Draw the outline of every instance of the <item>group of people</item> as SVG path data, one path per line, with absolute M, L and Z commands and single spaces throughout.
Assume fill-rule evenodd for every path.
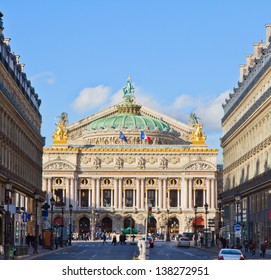
M 256 241 L 248 240 L 250 241 L 246 240 L 244 242 L 245 252 L 249 252 L 253 255 L 257 254 L 256 253 L 257 245 Z M 259 248 L 260 250 L 260 255 L 263 259 L 265 257 L 267 246 L 267 240 L 266 240 L 262 242 Z
M 112 240 L 111 244 L 114 245 L 121 244 L 126 245 L 126 234 L 122 233 L 119 236 L 115 233 L 117 232 L 113 232 L 112 236 Z M 107 239 L 108 241 L 108 237 L 105 231 L 102 236 L 103 241 L 103 245 L 106 244 L 108 244 Z M 118 241 L 117 239 L 118 236 Z

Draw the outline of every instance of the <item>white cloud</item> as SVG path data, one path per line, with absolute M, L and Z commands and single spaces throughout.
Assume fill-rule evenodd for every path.
M 123 93 L 122 89 L 121 89 L 118 91 L 110 97 L 110 101 L 108 105 L 108 106 L 112 106 L 117 104 L 121 102 L 122 101 Z
M 109 98 L 110 88 L 102 85 L 92 88 L 85 88 L 81 91 L 79 95 L 74 101 L 72 105 L 74 109 L 78 112 L 84 112 L 97 106 L 100 105 L 104 104 L 108 99 Z
M 226 97 L 228 97 L 230 91 L 225 91 L 215 98 L 208 101 L 203 104 L 203 102 L 202 101 L 202 106 L 200 107 L 196 110 L 197 114 L 198 115 L 202 118 L 205 128 L 209 130 L 221 130 L 221 120 L 223 116 L 223 111 L 222 104 L 224 101 Z
M 222 134 L 221 124 L 221 120 L 223 116 L 223 111 L 222 104 L 227 96 L 228 97 L 230 91 L 225 91 L 218 96 L 206 98 L 206 96 L 201 97 L 196 97 L 186 94 L 179 95 L 171 104 L 160 104 L 155 97 L 151 94 L 144 92 L 140 86 L 136 86 L 135 98 L 137 102 L 145 106 L 174 118 L 184 123 L 188 124 L 189 114 L 193 111 L 203 122 L 203 129 L 209 139 L 214 135 L 215 138 L 218 134 Z M 121 102 L 123 97 L 123 92 L 121 88 L 113 94 L 110 94 L 110 88 L 102 85 L 92 88 L 87 88 L 83 89 L 73 103 L 74 109 L 79 112 L 83 112 L 98 106 L 101 108 L 105 108 L 112 106 Z M 219 139 L 217 139 L 217 140 L 219 144 Z
M 56 81 L 56 80 L 55 76 L 53 72 L 42 72 L 40 73 L 39 73 L 31 77 L 30 78 L 31 81 L 38 83 L 45 83 L 51 85 L 55 83 Z

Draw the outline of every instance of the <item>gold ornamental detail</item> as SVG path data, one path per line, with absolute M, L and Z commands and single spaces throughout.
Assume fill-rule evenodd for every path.
M 66 125 L 68 124 L 68 118 L 67 113 L 63 112 L 59 117 L 58 115 L 59 121 L 56 123 L 55 124 L 57 127 L 53 135 L 52 136 L 54 145 L 55 144 L 66 144 L 68 138 Z
M 206 137 L 204 132 L 202 130 L 202 124 L 199 123 L 194 125 L 195 129 L 195 132 L 192 132 L 192 144 L 201 144 L 199 145 L 205 144 Z

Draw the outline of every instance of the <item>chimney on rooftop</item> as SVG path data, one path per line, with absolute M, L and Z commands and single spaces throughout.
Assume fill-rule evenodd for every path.
M 0 35 L 1 35 L 4 29 L 3 25 L 3 21 L 2 20 L 3 15 L 0 11 Z
M 266 45 L 269 45 L 270 43 L 270 41 L 271 37 L 270 39 L 271 35 L 271 24 L 267 24 L 265 25 L 266 31 Z
M 255 43 L 253 44 L 254 48 L 254 57 L 257 59 L 261 57 L 262 51 L 262 44 L 260 43 Z

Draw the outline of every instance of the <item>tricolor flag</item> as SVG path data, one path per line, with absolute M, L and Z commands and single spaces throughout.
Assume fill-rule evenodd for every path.
M 127 141 L 127 139 L 125 135 L 120 131 L 119 138 L 125 141 L 126 143 Z
M 142 130 L 141 132 L 140 139 L 143 140 L 145 139 L 146 140 L 149 142 L 151 141 L 151 137 L 147 136 Z

